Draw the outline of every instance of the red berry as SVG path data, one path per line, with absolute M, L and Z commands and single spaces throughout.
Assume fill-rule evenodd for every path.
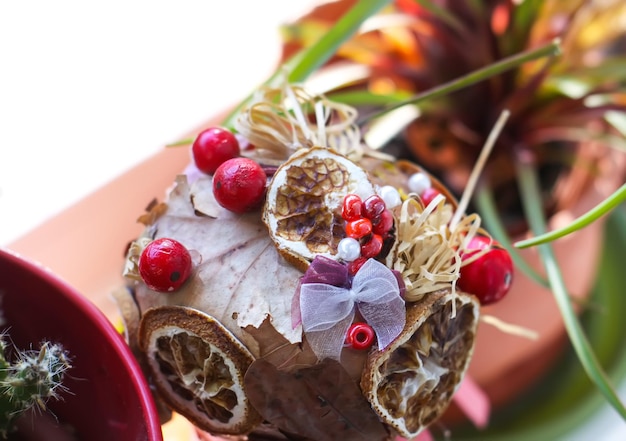
M 352 238 L 359 239 L 371 233 L 372 231 L 372 224 L 370 220 L 365 218 L 362 218 L 346 223 L 346 235 Z
M 368 259 L 368 258 L 362 256 L 360 257 L 359 257 L 353 261 L 348 263 L 348 270 L 350 275 L 354 276 L 365 263 Z
M 358 195 L 353 194 L 349 194 L 345 196 L 342 208 L 342 215 L 343 219 L 347 221 L 351 221 L 356 220 L 362 217 L 363 207 L 363 203 L 361 199 Z
M 441 194 L 439 191 L 434 188 L 430 187 L 425 190 L 424 191 L 420 196 L 422 200 L 424 207 L 428 206 L 437 196 Z
M 493 303 L 504 297 L 510 288 L 513 276 L 513 262 L 508 252 L 496 243 L 491 244 L 492 240 L 488 237 L 482 236 L 476 236 L 468 243 L 467 250 L 462 256 L 462 260 L 466 260 L 480 250 L 489 249 L 486 253 L 476 260 L 460 268 L 460 277 L 457 284 L 461 290 L 473 294 L 478 297 L 482 305 Z
M 346 339 L 346 344 L 350 345 L 354 349 L 362 350 L 369 349 L 372 345 L 375 338 L 375 334 L 371 326 L 362 322 L 352 323 L 347 332 Z
M 373 233 L 383 236 L 393 227 L 393 222 L 394 222 L 392 213 L 386 208 L 377 219 L 372 221 L 373 225 Z
M 373 220 L 380 216 L 382 212 L 386 209 L 386 205 L 383 199 L 378 195 L 376 194 L 369 197 L 363 202 L 364 208 L 364 215 L 369 219 Z
M 169 292 L 174 291 L 184 284 L 190 275 L 192 268 L 192 260 L 189 251 L 179 242 L 173 239 L 165 238 L 160 238 L 151 242 L 146 246 L 141 255 L 139 261 L 139 274 L 148 287 L 153 290 L 161 292 Z
M 192 145 L 192 155 L 197 168 L 203 172 L 209 174 L 213 174 L 222 163 L 229 159 L 239 156 L 240 152 L 239 142 L 233 133 L 226 129 L 219 127 L 212 127 L 199 133 Z
M 266 188 L 267 178 L 266 174 L 261 166 L 253 160 L 242 157 L 237 157 L 226 161 L 217 168 L 213 177 L 213 190 L 215 198 L 220 205 L 229 210 L 238 213 L 242 213 L 256 209 L 262 204 L 264 197 Z
M 372 258 L 376 256 L 381 252 L 383 245 L 383 240 L 381 236 L 377 234 L 372 234 L 371 239 L 361 246 L 361 256 L 367 258 Z

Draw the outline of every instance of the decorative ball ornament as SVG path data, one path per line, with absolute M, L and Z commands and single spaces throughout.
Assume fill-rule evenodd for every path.
M 467 250 L 462 256 L 462 260 L 466 260 L 482 250 L 487 250 L 484 254 L 468 264 L 461 267 L 460 272 L 460 277 L 457 284 L 463 291 L 476 295 L 483 306 L 500 301 L 510 289 L 513 277 L 513 262 L 508 252 L 498 244 L 493 242 L 489 237 L 481 236 L 474 236 L 467 246 Z
M 197 168 L 203 172 L 209 174 L 213 174 L 220 165 L 227 160 L 237 157 L 240 153 L 240 146 L 238 141 L 234 134 L 225 128 L 219 127 L 211 127 L 198 134 L 192 145 L 192 155 Z
M 343 260 L 347 262 L 351 262 L 355 260 L 360 257 L 361 253 L 361 245 L 359 241 L 355 239 L 350 237 L 346 237 L 341 240 L 338 245 L 338 256 Z
M 188 250 L 179 242 L 173 239 L 167 238 L 159 238 L 149 243 L 145 248 L 140 256 L 138 268 L 140 276 L 149 288 L 155 291 L 164 292 L 171 292 L 176 290 L 181 287 L 190 276 L 192 269 L 192 258 Z
M 238 157 L 227 160 L 218 167 L 213 177 L 213 190 L 215 198 L 220 205 L 225 208 L 236 213 L 242 213 L 255 210 L 261 206 L 265 195 L 267 179 L 267 175 L 261 166 L 256 162 L 250 159 L 242 157 Z
M 389 185 L 385 185 L 380 188 L 378 192 L 379 196 L 383 199 L 387 208 L 390 209 L 399 206 L 402 202 L 401 196 L 397 189 L 393 186 Z
M 418 172 L 410 176 L 408 182 L 408 186 L 410 191 L 419 195 L 420 195 L 426 190 L 432 187 L 432 183 L 428 175 L 424 173 Z
M 375 333 L 371 326 L 366 323 L 360 322 L 352 324 L 349 328 L 346 337 L 346 344 L 355 349 L 360 350 L 364 350 L 368 349 L 372 346 L 375 339 Z

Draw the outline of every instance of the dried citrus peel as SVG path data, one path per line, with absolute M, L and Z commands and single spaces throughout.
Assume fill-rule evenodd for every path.
M 177 306 L 165 306 L 150 309 L 145 312 L 140 322 L 139 339 L 141 349 L 146 355 L 148 366 L 161 395 L 174 408 L 202 429 L 221 434 L 245 434 L 261 422 L 261 418 L 249 402 L 243 389 L 243 378 L 254 357 L 230 332 L 211 316 L 192 308 Z
M 429 295 L 422 302 L 415 302 L 407 305 L 407 321 L 403 333 L 384 351 L 375 351 L 369 355 L 361 379 L 361 387 L 373 408 L 385 422 L 393 427 L 401 436 L 411 439 L 441 415 L 448 406 L 464 375 L 472 355 L 479 312 L 479 304 L 475 297 L 459 292 L 453 293 L 449 290 L 440 290 Z
M 320 147 L 314 147 L 294 153 L 291 158 L 278 168 L 268 186 L 263 218 L 272 239 L 282 255 L 303 271 L 308 267 L 309 262 L 318 255 L 336 259 L 338 242 L 345 236 L 344 221 L 341 215 L 341 207 L 346 194 L 356 194 L 364 200 L 376 192 L 366 172 L 352 161 L 331 149 Z

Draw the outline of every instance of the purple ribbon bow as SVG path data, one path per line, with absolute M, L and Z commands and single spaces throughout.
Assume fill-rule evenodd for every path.
M 329 358 L 339 359 L 347 331 L 354 319 L 356 309 L 373 329 L 377 338 L 379 350 L 383 350 L 400 334 L 404 327 L 406 319 L 405 303 L 401 296 L 401 289 L 397 277 L 388 267 L 373 259 L 369 259 L 354 276 L 351 285 L 345 265 L 326 258 L 316 258 L 301 281 L 299 300 L 302 325 L 312 349 L 320 359 Z

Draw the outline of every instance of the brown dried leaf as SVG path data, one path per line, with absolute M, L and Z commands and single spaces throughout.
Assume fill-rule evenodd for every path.
M 187 283 L 176 292 L 160 293 L 150 290 L 142 283 L 137 288 L 137 299 L 143 311 L 150 307 L 168 305 L 182 305 L 200 310 L 214 317 L 244 343 L 254 355 L 258 356 L 258 343 L 242 329 L 247 326 L 260 327 L 264 320 L 269 319 L 278 332 L 291 343 L 300 342 L 302 337 L 301 327 L 293 329 L 291 319 L 291 304 L 301 272 L 287 263 L 280 257 L 261 220 L 259 211 L 238 215 L 222 208 L 211 214 L 216 217 L 197 216 L 186 177 L 181 175 L 169 195 L 167 211 L 153 227 L 156 237 L 169 237 L 177 240 L 202 257 Z M 208 182 L 194 184 L 194 202 L 203 199 L 207 206 L 215 204 L 208 175 L 198 179 Z
M 347 441 L 381 441 L 389 438 L 389 434 L 374 412 L 354 381 L 349 376 L 339 362 L 328 359 L 319 364 L 289 373 L 278 370 L 274 365 L 263 359 L 258 359 L 251 364 L 244 379 L 245 391 L 251 403 L 264 418 L 288 434 L 297 434 L 311 440 L 322 441 L 340 440 Z
M 306 367 L 312 366 L 317 363 L 317 357 L 305 340 L 301 343 L 291 343 L 276 331 L 267 318 L 258 329 L 249 325 L 245 329 L 259 344 L 260 357 L 271 363 L 279 369 L 283 371 L 289 372 Z
M 149 226 L 155 223 L 167 210 L 167 204 L 163 202 L 158 203 L 155 198 L 146 208 L 146 212 L 138 217 L 137 222 L 142 224 L 146 226 Z

